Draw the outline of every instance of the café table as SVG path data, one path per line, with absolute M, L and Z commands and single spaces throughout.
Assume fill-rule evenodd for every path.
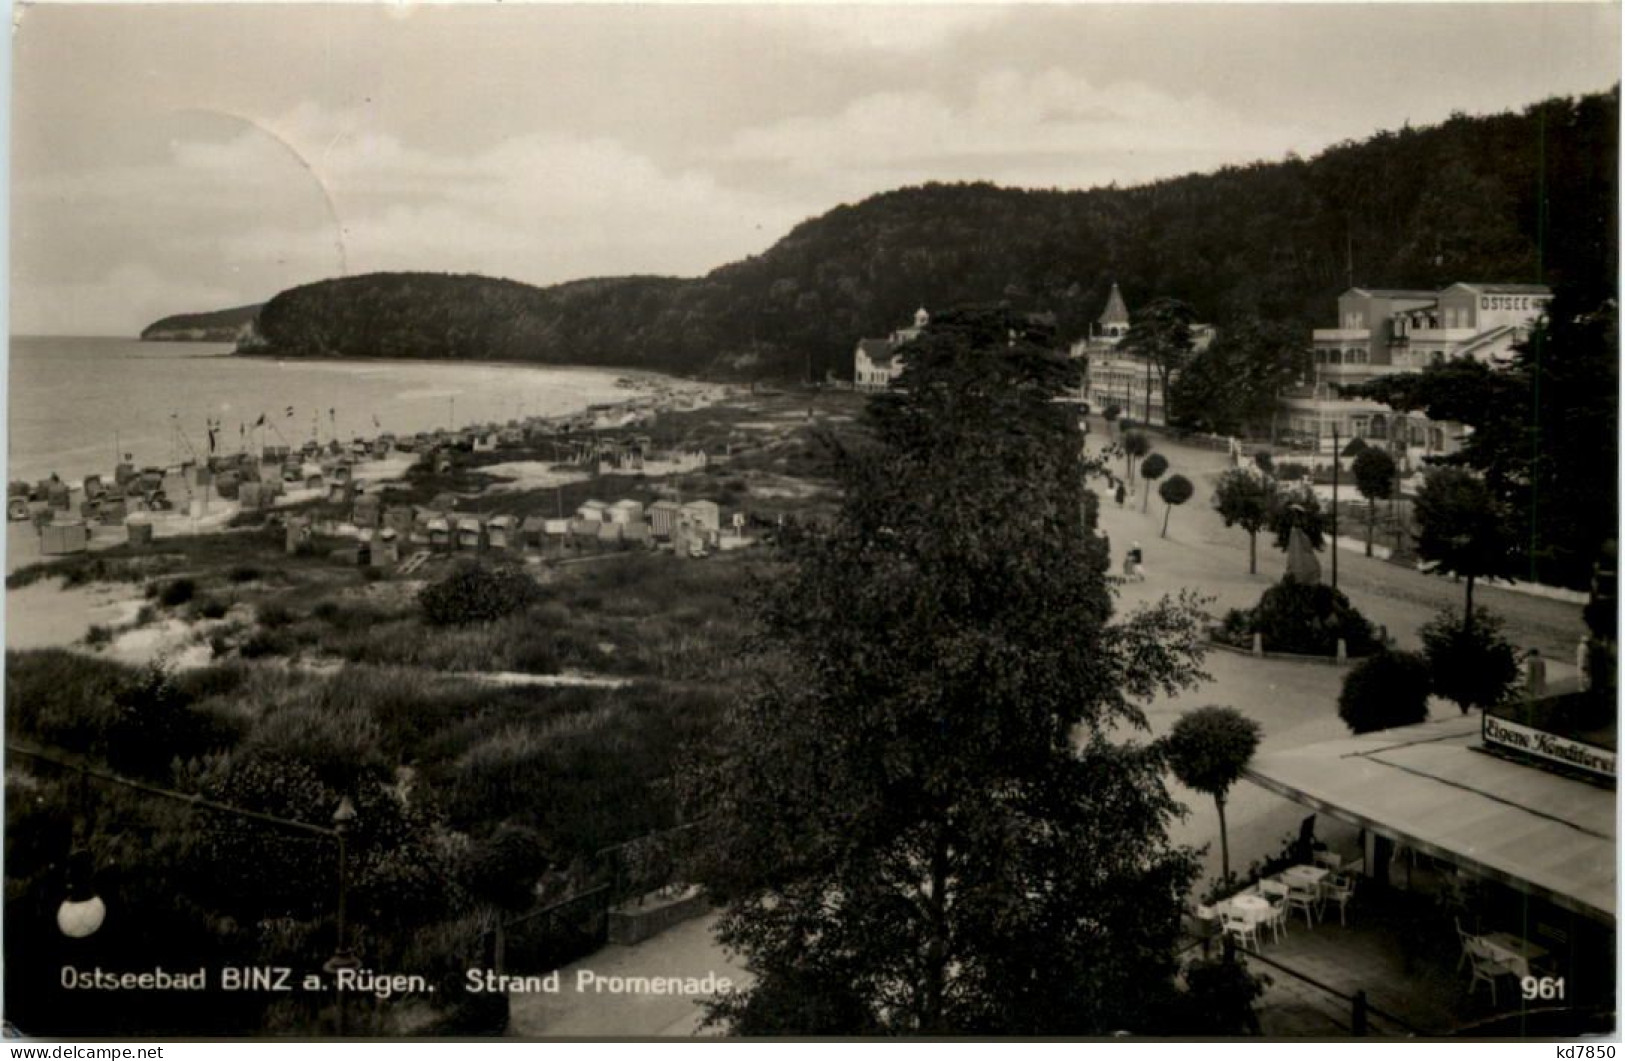
M 1269 919 L 1273 909 L 1271 903 L 1260 894 L 1239 894 L 1228 900 L 1228 906 L 1236 916 L 1255 922 L 1259 922 Z
M 1496 960 L 1514 972 L 1521 978 L 1531 976 L 1531 965 L 1546 957 L 1549 952 L 1538 945 L 1506 932 L 1498 932 L 1478 937 L 1480 941 Z
M 1295 865 L 1279 873 L 1279 879 L 1294 887 L 1318 893 L 1320 884 L 1329 873 L 1326 868 L 1312 865 Z

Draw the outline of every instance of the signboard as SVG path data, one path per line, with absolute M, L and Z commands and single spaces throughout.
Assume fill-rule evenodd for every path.
M 1480 295 L 1480 309 L 1484 311 L 1521 311 L 1542 310 L 1552 296 L 1537 296 L 1519 295 L 1515 296 L 1499 295 Z
M 1616 753 L 1587 743 L 1555 735 L 1526 725 L 1485 714 L 1483 718 L 1482 735 L 1485 743 L 1564 764 L 1602 778 L 1613 780 L 1617 778 Z

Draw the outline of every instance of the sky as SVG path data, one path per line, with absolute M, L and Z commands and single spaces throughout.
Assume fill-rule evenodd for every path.
M 380 270 L 474 272 L 540 284 L 623 273 L 693 276 L 768 248 L 798 222 L 886 190 L 927 181 L 987 180 L 1007 186 L 1081 188 L 1146 180 L 1317 151 L 1382 130 L 1522 107 L 1545 97 L 1605 90 L 1620 79 L 1620 8 L 1615 4 L 968 4 L 762 5 L 660 4 L 35 5 L 14 12 L 10 325 L 13 334 L 133 334 L 159 316 L 259 302 L 292 285 Z

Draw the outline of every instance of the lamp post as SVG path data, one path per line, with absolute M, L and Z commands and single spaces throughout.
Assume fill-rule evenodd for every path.
M 269 824 L 334 840 L 337 844 L 337 892 L 335 953 L 322 967 L 328 974 L 359 967 L 360 962 L 348 948 L 347 921 L 348 862 L 346 836 L 358 814 L 349 796 L 343 797 L 333 815 L 330 828 L 241 808 L 126 778 L 88 765 L 64 755 L 6 741 L 7 751 L 78 771 L 80 781 L 81 823 L 88 815 L 88 778 L 93 777 L 116 785 L 185 804 L 200 809 Z M 68 896 L 57 911 L 57 927 L 69 938 L 85 938 L 97 932 L 106 918 L 106 905 L 91 886 L 94 868 L 90 852 L 82 846 L 82 837 L 77 835 L 69 860 Z M 344 1035 L 344 995 L 339 991 L 336 1011 L 338 1035 Z

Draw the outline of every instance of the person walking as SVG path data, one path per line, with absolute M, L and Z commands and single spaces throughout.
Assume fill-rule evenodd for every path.
M 1126 490 L 1123 481 L 1117 481 L 1114 497 L 1119 508 L 1123 508 L 1126 497 Z

